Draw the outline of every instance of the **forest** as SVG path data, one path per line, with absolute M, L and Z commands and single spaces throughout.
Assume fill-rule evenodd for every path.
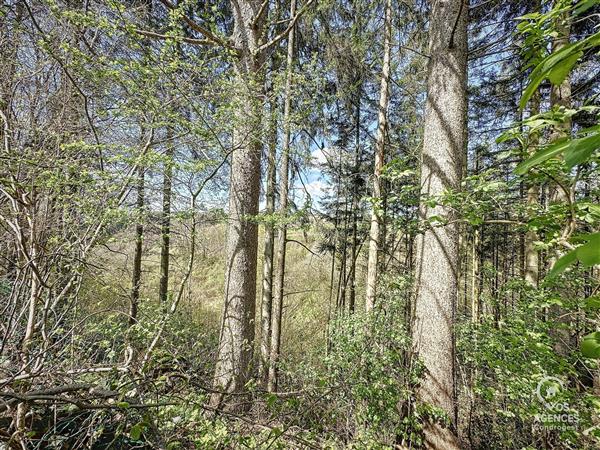
M 0 450 L 61 449 L 398 449 L 470 450 L 600 449 L 600 0 L 2 0 L 0 7 Z

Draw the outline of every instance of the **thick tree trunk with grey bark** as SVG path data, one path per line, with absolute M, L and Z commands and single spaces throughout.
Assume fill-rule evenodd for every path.
M 270 357 L 267 388 L 269 392 L 277 391 L 278 377 L 278 365 L 280 352 L 284 291 L 287 233 L 287 227 L 285 222 L 287 215 L 289 183 L 290 122 L 291 102 L 291 93 L 293 66 L 294 40 L 294 30 L 292 29 L 288 36 L 285 92 L 283 122 L 284 132 L 280 168 L 279 197 L 279 212 L 283 222 L 279 228 L 277 240 L 276 259 L 276 272 L 273 304 Z M 290 7 L 290 17 L 295 17 L 296 0 L 291 0 Z
M 387 126 L 387 113 L 390 91 L 390 61 L 392 30 L 391 22 L 392 8 L 392 0 L 386 0 L 384 30 L 383 61 L 382 65 L 379 106 L 378 113 L 378 125 L 376 143 L 372 196 L 375 202 L 379 201 L 382 196 L 382 184 L 381 175 L 384 163 L 385 153 L 385 142 Z M 369 238 L 369 244 L 365 306 L 367 311 L 371 310 L 375 304 L 376 290 L 382 234 L 382 216 L 377 203 L 374 203 L 371 218 Z
M 415 350 L 425 365 L 425 376 L 418 394 L 421 401 L 442 409 L 450 419 L 451 427 L 445 427 L 438 423 L 428 424 L 425 429 L 426 447 L 433 449 L 458 449 L 458 444 L 455 432 L 456 418 L 454 367 L 454 327 L 455 311 L 458 288 L 459 232 L 457 224 L 451 224 L 430 228 L 418 238 L 415 281 L 416 289 L 414 320 L 412 331 Z M 433 4 L 430 19 L 429 56 L 427 95 L 424 136 L 421 165 L 421 194 L 426 197 L 439 195 L 449 189 L 459 189 L 462 170 L 463 154 L 466 150 L 467 84 L 467 25 L 468 5 L 465 0 L 440 0 Z M 441 216 L 452 221 L 453 215 L 451 209 L 443 205 L 429 206 L 423 201 L 420 210 L 420 217 L 425 221 L 434 216 Z
M 261 8 L 262 0 L 232 0 L 231 4 L 234 20 L 233 43 L 239 49 L 235 67 L 237 82 L 235 122 L 231 168 L 229 202 L 229 220 L 226 253 L 225 300 L 214 380 L 215 393 L 211 396 L 211 406 L 222 407 L 225 393 L 241 392 L 249 379 L 254 341 L 258 231 L 256 220 L 259 202 L 261 155 L 262 148 L 260 132 L 263 95 L 261 75 L 264 61 L 264 52 L 258 50 L 263 29 L 265 11 Z M 236 409 L 237 405 L 227 404 L 228 409 Z

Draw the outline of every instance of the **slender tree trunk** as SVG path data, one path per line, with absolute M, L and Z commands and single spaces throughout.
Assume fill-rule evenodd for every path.
M 166 305 L 169 288 L 169 267 L 171 231 L 171 196 L 173 184 L 173 158 L 174 148 L 173 144 L 169 141 L 165 154 L 165 161 L 163 171 L 163 202 L 162 206 L 160 236 L 161 237 L 160 256 L 160 283 L 158 293 L 158 297 L 162 305 Z
M 473 240 L 472 255 L 471 266 L 472 270 L 471 279 L 471 319 L 473 323 L 479 322 L 479 297 L 480 293 L 478 288 L 479 286 L 479 254 L 480 234 L 479 227 L 474 230 Z
M 161 222 L 161 244 L 160 267 L 160 274 L 159 297 L 160 302 L 163 306 L 167 304 L 169 281 L 170 251 L 171 205 L 172 189 L 174 147 L 172 143 L 168 142 L 165 154 L 165 160 L 163 172 L 163 192 Z
M 356 300 L 356 268 L 358 245 L 358 217 L 356 211 L 358 208 L 358 195 L 355 193 L 353 201 L 352 221 L 352 232 L 351 255 L 351 263 L 349 273 L 349 294 L 348 309 L 349 313 L 354 313 Z
M 550 99 L 551 108 L 563 108 L 568 109 L 572 107 L 571 96 L 571 85 L 570 76 L 567 76 L 561 84 L 551 86 Z M 569 44 L 570 34 L 570 24 L 568 14 L 564 14 L 557 18 L 556 31 L 556 36 L 553 41 L 552 46 L 552 52 L 554 53 L 559 51 Z M 566 136 L 570 135 L 572 126 L 571 118 L 567 118 L 563 123 L 554 126 L 550 140 L 552 141 L 560 139 Z M 552 187 L 552 192 L 550 197 L 552 202 L 560 202 L 564 203 L 568 202 L 568 194 L 556 184 Z
M 525 281 L 531 286 L 537 287 L 539 278 L 539 254 L 535 247 L 534 243 L 537 239 L 537 233 L 533 230 L 528 230 L 525 235 L 523 241 L 523 272 Z M 527 188 L 526 201 L 527 211 L 530 216 L 535 214 L 535 209 L 539 204 L 539 186 L 535 183 L 531 183 Z M 541 93 L 538 88 L 530 100 L 530 117 L 540 113 Z M 528 152 L 530 155 L 536 152 L 539 144 L 539 137 L 536 132 L 535 134 L 530 135 Z M 533 12 L 539 12 L 541 9 L 540 1 L 535 1 L 533 8 Z M 521 121 L 522 119 L 522 111 L 521 113 Z
M 254 340 L 257 263 L 258 230 L 255 218 L 258 213 L 260 185 L 260 175 L 262 147 L 260 134 L 263 91 L 262 73 L 264 61 L 264 52 L 258 50 L 267 11 L 261 10 L 262 0 L 231 0 L 234 21 L 233 42 L 239 50 L 235 66 L 237 82 L 235 122 L 233 141 L 234 148 L 231 167 L 229 202 L 229 220 L 226 253 L 225 298 L 219 345 L 214 378 L 214 391 L 210 402 L 213 407 L 220 407 L 224 400 L 224 393 L 241 392 L 249 379 Z M 227 409 L 241 409 L 239 405 L 227 404 Z
M 454 363 L 454 331 L 455 311 L 458 288 L 459 229 L 456 223 L 444 226 L 429 229 L 417 239 L 416 284 L 416 298 L 414 322 L 412 331 L 415 349 L 425 366 L 426 374 L 419 391 L 420 400 L 440 408 L 445 412 L 451 421 L 451 428 L 446 428 L 437 422 L 426 425 L 425 436 L 427 449 L 459 449 L 455 429 L 457 421 L 455 398 Z M 462 170 L 463 154 L 466 150 L 467 78 L 467 26 L 468 4 L 463 0 L 440 0 L 433 4 L 430 21 L 428 84 L 423 148 L 421 166 L 421 192 L 425 197 L 441 195 L 446 189 L 459 189 Z M 423 201 L 420 210 L 421 218 L 426 220 L 434 215 L 452 219 L 452 211 L 444 205 L 429 206 Z
M 39 267 L 39 249 L 36 210 L 36 203 L 35 196 L 32 195 L 30 209 L 31 213 L 28 217 L 29 227 L 29 262 L 31 275 L 29 299 L 26 328 L 21 347 L 22 364 L 21 369 L 22 372 L 30 372 L 34 369 L 31 352 L 31 347 L 36 331 L 35 327 L 42 286 L 42 281 L 39 277 L 39 271 L 33 268 Z M 27 428 L 26 422 L 28 407 L 27 403 L 18 403 L 16 410 L 15 424 L 17 433 L 16 436 L 22 447 L 27 449 L 25 435 Z M 22 388 L 28 385 L 26 382 Z
M 539 276 L 539 255 L 534 243 L 537 239 L 537 233 L 533 230 L 527 230 L 524 240 L 524 275 L 526 283 L 537 288 Z M 539 204 L 539 187 L 536 183 L 531 183 L 527 190 L 527 207 L 530 213 L 534 213 L 533 211 Z M 538 90 L 533 96 L 530 103 L 530 115 L 535 115 L 540 113 L 540 93 Z M 530 154 L 535 153 L 539 142 L 539 137 L 536 135 L 530 137 Z
M 333 300 L 334 288 L 336 285 L 335 280 L 336 258 L 338 252 L 339 222 L 339 203 L 341 187 L 341 178 L 339 170 L 336 175 L 335 205 L 334 210 L 334 228 L 332 234 L 333 245 L 330 272 L 330 285 L 326 334 L 327 342 L 326 349 L 328 355 L 332 344 L 330 337 L 331 333 L 330 329 L 333 312 Z M 339 284 L 336 293 L 336 310 L 337 312 L 339 289 Z
M 570 76 L 567 76 L 560 85 L 552 85 L 550 95 L 551 107 L 562 107 L 568 109 L 572 107 L 571 94 L 571 85 Z M 552 44 L 552 52 L 554 53 L 559 51 L 569 44 L 571 28 L 568 15 L 565 14 L 557 19 L 556 32 L 557 34 Z M 563 137 L 570 134 L 572 126 L 571 119 L 567 118 L 562 124 L 554 126 L 554 132 L 551 138 L 553 140 Z
M 355 309 L 356 299 L 356 269 L 358 246 L 359 197 L 361 150 L 361 120 L 362 116 L 361 112 L 363 88 L 363 78 L 362 74 L 358 73 L 358 79 L 356 83 L 355 118 L 355 143 L 354 164 L 352 170 L 352 177 L 350 182 L 352 199 L 351 202 L 351 221 L 352 219 L 351 231 L 350 266 L 348 276 L 349 297 L 348 302 L 348 312 L 353 313 Z M 358 30 L 362 30 L 363 16 L 363 11 L 359 4 L 353 4 L 355 16 L 355 23 Z
M 358 193 L 360 162 L 360 145 L 361 105 L 362 89 L 362 85 L 358 87 L 356 106 L 355 143 L 354 166 L 353 166 L 351 183 L 352 191 L 351 216 L 352 220 L 351 232 L 350 265 L 348 276 L 349 295 L 348 310 L 350 313 L 354 313 L 356 298 L 356 268 L 358 244 L 358 211 L 359 191 Z
M 275 228 L 271 217 L 269 217 L 265 225 L 265 234 L 263 260 L 262 294 L 261 311 L 261 339 L 260 346 L 259 379 L 262 383 L 266 385 L 270 352 L 271 329 L 272 321 L 273 287 L 273 268 L 275 232 Z M 276 108 L 276 99 L 271 99 L 270 111 L 271 115 L 269 125 L 269 131 L 270 135 L 267 174 L 266 197 L 265 213 L 270 216 L 274 213 L 275 207 L 276 161 L 277 131 Z
M 380 223 L 380 227 L 378 235 L 380 239 L 377 247 L 379 251 L 377 256 L 378 266 L 377 273 L 380 273 L 385 264 L 385 258 L 386 254 L 384 250 L 387 244 L 387 232 L 388 210 L 388 197 L 389 183 L 385 180 L 381 180 L 380 193 L 382 200 Z M 384 157 L 383 165 L 385 165 L 385 159 Z
M 164 311 L 159 327 L 145 353 L 141 363 L 141 372 L 144 372 L 155 348 L 159 341 L 169 320 L 176 311 L 179 304 L 183 296 L 185 287 L 190 279 L 194 264 L 196 251 L 196 245 L 198 221 L 197 217 L 196 206 L 197 199 L 202 191 L 201 187 L 192 193 L 190 203 L 191 221 L 189 231 L 189 237 L 190 237 L 188 262 L 178 289 L 173 298 L 170 307 Z
M 552 330 L 551 334 L 555 340 L 554 350 L 565 357 L 569 352 L 569 348 L 572 343 L 569 329 L 571 329 L 570 323 L 573 318 L 570 312 L 556 305 L 551 307 L 549 313 L 560 325 Z M 550 95 L 551 108 L 563 108 L 568 109 L 572 107 L 571 94 L 571 81 L 568 74 L 564 81 L 558 85 L 552 85 Z M 559 51 L 569 44 L 571 28 L 568 14 L 564 14 L 557 18 L 556 33 L 552 46 L 553 53 Z M 567 118 L 563 123 L 554 126 L 550 139 L 553 141 L 570 136 L 572 128 L 571 118 Z M 549 200 L 553 203 L 565 204 L 569 203 L 570 192 L 566 192 L 558 183 L 553 183 Z M 548 260 L 548 268 L 552 267 L 560 256 L 560 249 L 552 251 L 552 255 Z M 567 235 L 572 224 L 568 223 L 562 231 L 563 236 Z
M 138 169 L 137 186 L 137 202 L 136 207 L 137 219 L 135 239 L 135 246 L 133 264 L 132 287 L 130 299 L 129 322 L 129 327 L 137 322 L 137 315 L 139 303 L 141 280 L 141 268 L 142 262 L 143 240 L 144 229 L 143 224 L 143 215 L 145 204 L 145 169 L 141 163 Z
M 331 348 L 330 331 L 332 316 L 333 312 L 333 308 L 332 304 L 335 281 L 335 260 L 337 252 L 337 247 L 335 243 L 334 244 L 330 268 L 330 283 L 328 305 L 327 313 L 326 334 L 326 349 L 328 355 Z M 338 222 L 336 217 L 336 219 L 334 223 Z
M 389 85 L 390 81 L 390 60 L 392 32 L 392 0 L 386 0 L 385 11 L 383 57 L 378 115 L 378 124 L 376 141 L 373 186 L 373 196 L 374 201 L 370 226 L 365 309 L 369 311 L 373 309 L 376 297 L 376 287 L 379 264 L 382 233 L 382 222 L 385 218 L 378 209 L 379 201 L 382 196 L 382 186 L 381 173 L 383 168 L 385 156 L 385 143 L 387 127 L 387 114 L 390 91 Z
M 278 366 L 280 353 L 284 292 L 287 234 L 287 226 L 286 222 L 287 215 L 289 188 L 289 176 L 290 130 L 291 96 L 295 32 L 292 28 L 288 36 L 287 48 L 286 77 L 283 122 L 284 129 L 280 171 L 279 194 L 279 212 L 283 222 L 280 226 L 277 237 L 276 272 L 272 320 L 271 349 L 268 377 L 268 391 L 273 392 L 277 390 L 278 382 Z M 296 0 L 290 0 L 290 17 L 294 17 L 296 12 Z
M 346 301 L 347 279 L 347 266 L 348 244 L 348 197 L 346 193 L 344 196 L 343 227 L 343 237 L 341 241 L 342 248 L 341 251 L 341 259 L 338 278 L 338 298 L 337 305 L 339 311 L 344 312 Z

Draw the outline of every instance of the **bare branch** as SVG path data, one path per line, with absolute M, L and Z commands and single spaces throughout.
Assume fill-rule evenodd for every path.
M 301 242 L 293 239 L 287 239 L 286 242 L 295 243 L 301 246 L 307 250 L 309 252 L 315 256 L 319 256 L 319 255 L 311 250 L 311 249 Z
M 261 19 L 266 10 L 266 8 L 270 2 L 270 0 L 264 0 L 260 7 L 260 8 L 258 12 L 254 18 L 252 22 L 252 27 L 256 27 L 258 23 Z
M 135 32 L 141 35 L 155 39 L 161 40 L 165 40 L 172 39 L 176 41 L 179 41 L 194 45 L 215 45 L 214 41 L 207 39 L 198 39 L 186 37 L 181 37 L 167 36 L 167 35 L 145 30 L 137 29 L 136 28 Z
M 183 19 L 191 28 L 204 36 L 204 37 L 218 45 L 232 49 L 236 49 L 224 39 L 216 35 L 209 30 L 199 24 L 186 15 L 183 15 Z M 176 10 L 178 6 L 167 0 L 160 0 L 166 7 L 172 10 Z
M 300 17 L 308 10 L 313 3 L 316 3 L 317 0 L 308 0 L 308 1 L 293 18 L 292 17 L 287 28 L 279 34 L 274 37 L 269 41 L 263 44 L 256 49 L 254 53 L 259 53 L 271 47 L 279 42 L 287 36 L 295 26 Z

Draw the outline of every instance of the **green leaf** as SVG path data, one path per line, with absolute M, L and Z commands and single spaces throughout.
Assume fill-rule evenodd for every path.
M 583 0 L 579 2 L 578 2 L 576 7 L 574 10 L 573 15 L 575 16 L 579 16 L 593 6 L 597 4 L 598 4 L 598 0 Z
M 533 167 L 538 165 L 547 160 L 565 151 L 568 146 L 570 141 L 567 139 L 563 139 L 551 145 L 546 148 L 535 153 L 533 156 L 517 165 L 515 172 L 520 175 L 524 174 Z
M 534 69 L 530 75 L 530 82 L 524 91 L 519 105 L 522 110 L 542 82 L 557 65 L 566 63 L 564 61 L 571 61 L 574 56 L 590 48 L 600 45 L 600 32 L 594 34 L 583 40 L 569 44 L 557 51 L 552 53 L 543 59 Z M 558 72 L 555 77 L 559 79 L 560 72 Z
M 568 167 L 571 168 L 588 160 L 595 150 L 600 149 L 600 133 L 581 138 L 570 141 L 570 144 L 565 151 L 565 161 Z
M 550 81 L 553 85 L 560 85 L 566 78 L 570 72 L 577 61 L 583 56 L 583 52 L 579 51 L 562 60 L 561 64 L 555 65 L 549 72 L 547 76 Z
M 529 13 L 519 17 L 516 19 L 520 21 L 532 19 L 537 19 L 540 15 L 540 13 L 536 12 L 532 13 Z
M 129 434 L 131 439 L 137 441 L 139 441 L 144 430 L 144 424 L 140 422 L 140 423 L 135 424 L 130 430 Z
M 582 235 L 580 239 L 587 241 L 586 243 L 569 252 L 557 260 L 547 277 L 551 278 L 557 275 L 563 271 L 571 264 L 577 260 L 579 260 L 584 266 L 589 267 L 600 264 L 600 232 Z
M 577 258 L 582 262 L 584 266 L 589 267 L 600 264 L 600 231 L 599 233 L 595 233 L 589 236 L 589 241 L 585 244 L 581 246 L 576 249 L 577 254 Z
M 596 359 L 600 358 L 600 333 L 598 331 L 587 335 L 583 337 L 580 348 L 582 353 L 585 357 L 590 358 Z
M 569 168 L 586 161 L 600 146 L 600 133 L 596 133 L 581 138 L 575 139 L 564 138 L 537 152 L 531 157 L 517 165 L 515 172 L 521 175 L 525 174 L 528 170 L 561 153 L 565 153 L 565 162 Z
M 266 402 L 268 407 L 271 408 L 276 404 L 278 397 L 274 394 L 268 394 L 267 397 Z
M 549 279 L 559 274 L 565 270 L 568 266 L 577 260 L 577 256 L 576 253 L 577 249 L 571 251 L 564 255 L 556 261 L 552 269 L 548 275 Z
M 600 296 L 591 296 L 593 297 L 589 297 L 584 300 L 584 307 L 591 310 L 596 310 L 600 309 Z

